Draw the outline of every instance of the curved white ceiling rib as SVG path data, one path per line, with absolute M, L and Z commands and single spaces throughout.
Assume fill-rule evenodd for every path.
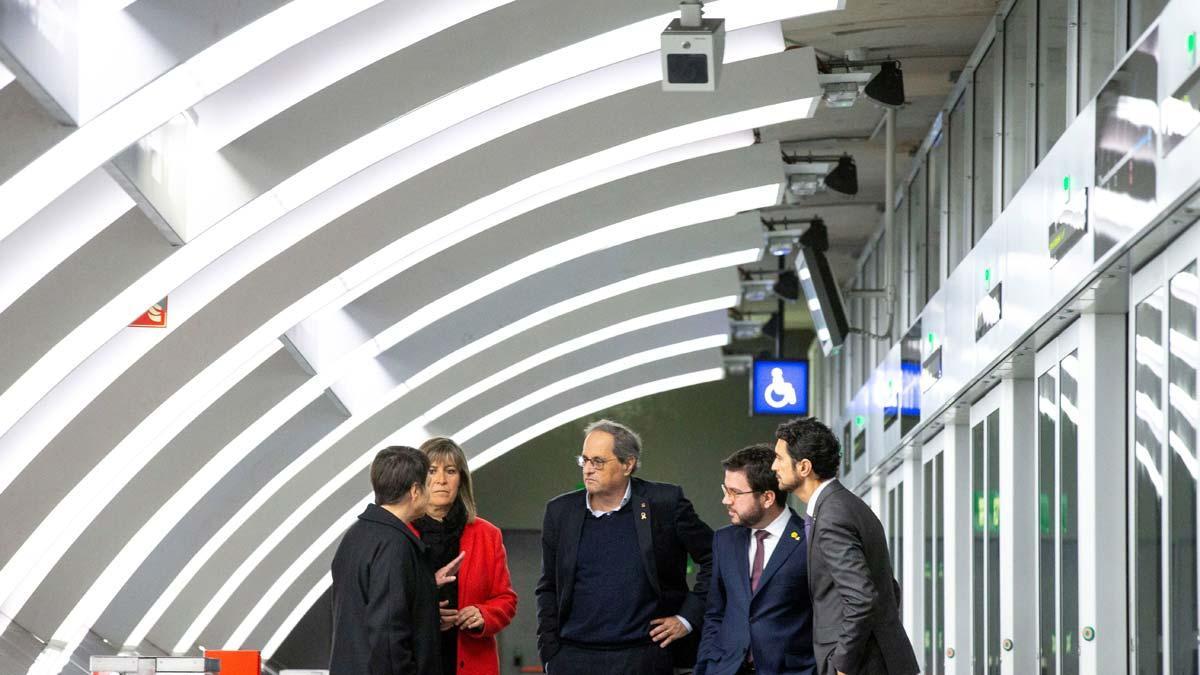
M 550 407 L 532 411 L 525 416 L 511 420 L 502 443 L 514 447 L 520 444 L 509 441 L 518 437 L 529 439 L 569 421 L 628 401 L 662 392 L 721 379 L 725 374 L 715 352 L 671 359 L 594 382 L 570 392 Z M 335 547 L 330 545 L 300 571 L 289 565 L 287 572 L 294 582 L 275 597 L 263 596 L 258 604 L 270 604 L 270 610 L 253 630 L 245 632 L 245 640 L 225 642 L 226 647 L 238 644 L 249 646 L 263 645 L 264 657 L 268 658 L 290 628 L 303 612 L 292 598 L 315 600 L 314 589 L 322 585 Z M 486 445 L 468 445 L 464 447 L 470 456 L 472 469 L 477 469 L 500 453 L 492 453 Z M 345 495 L 341 503 L 343 510 L 347 502 L 360 496 L 366 476 L 365 470 L 355 477 L 356 493 Z M 335 521 L 325 534 L 343 529 L 348 523 Z M 315 526 L 312 531 L 322 531 Z
M 669 119 L 672 117 L 674 117 L 678 118 L 678 113 L 675 115 L 663 115 Z M 626 114 L 626 121 L 629 121 L 630 119 L 628 114 Z M 121 401 L 121 405 L 124 406 L 125 402 L 123 398 Z M 629 113 L 629 109 L 627 107 L 624 111 L 625 113 Z M 617 101 L 617 103 L 627 103 L 624 101 Z M 281 329 L 277 329 L 275 334 L 277 334 L 282 328 Z M 577 145 L 579 143 L 585 143 L 582 141 L 577 141 Z M 655 112 L 659 112 L 660 114 L 660 110 L 655 110 Z M 38 550 L 36 549 L 29 549 L 32 550 Z M 253 307 L 251 307 L 252 311 Z M 388 224 L 391 225 L 391 223 Z
M 514 404 L 523 405 L 520 410 L 507 406 L 493 410 L 482 419 L 498 424 L 510 419 L 520 419 L 520 412 L 529 410 L 533 405 L 555 399 L 547 405 L 552 407 L 561 401 L 579 397 L 577 390 L 588 391 L 587 398 L 595 398 L 595 390 L 629 388 L 631 380 L 663 378 L 664 371 L 682 373 L 721 365 L 718 348 L 728 342 L 728 321 L 723 312 L 701 316 L 707 321 L 694 321 L 695 327 L 670 331 L 659 331 L 660 335 L 637 336 L 648 340 L 648 344 L 593 355 L 594 360 L 573 365 L 566 372 L 556 369 L 550 377 L 540 382 L 542 386 L 521 396 L 522 391 L 507 391 Z M 261 646 L 265 638 L 259 637 L 247 643 L 253 633 L 274 632 L 260 626 L 267 614 L 278 605 L 281 597 L 326 549 L 330 548 L 357 513 L 350 513 L 350 522 L 342 515 L 316 538 L 311 530 L 304 530 L 305 538 L 312 542 L 286 566 L 260 594 L 257 590 L 252 592 L 248 611 L 240 614 L 235 626 L 222 643 L 225 649 L 239 649 L 247 645 Z M 350 483 L 361 494 L 369 466 L 356 471 Z M 467 438 L 460 442 L 468 452 L 474 447 Z M 401 442 L 414 446 L 424 439 L 414 438 Z M 446 434 L 453 438 L 463 437 L 463 430 Z M 361 511 L 361 501 L 349 507 Z M 342 503 L 337 510 L 346 509 Z
M 291 478 L 360 427 L 377 419 L 395 421 L 397 400 L 435 379 L 444 380 L 460 363 L 472 378 L 415 419 L 409 426 L 422 427 L 426 418 L 431 419 L 532 368 L 569 353 L 640 328 L 714 309 L 737 299 L 729 277 L 711 272 L 758 258 L 758 250 L 747 249 L 655 269 L 576 296 L 509 323 L 505 327 L 443 356 L 430 355 L 432 362 L 380 400 L 379 414 L 371 411 L 350 418 L 305 452 L 303 456 L 266 484 L 194 554 L 149 611 L 127 610 L 129 617 L 143 617 L 123 644 L 136 646 L 211 557 Z M 575 337 L 560 333 L 557 343 L 545 344 L 524 333 L 540 326 L 577 328 L 588 324 L 578 320 L 566 321 L 585 311 L 601 329 Z M 496 350 L 519 348 L 508 340 L 520 334 L 519 349 L 534 350 L 542 343 L 545 347 L 482 379 L 482 366 L 498 367 L 504 362 L 495 355 Z M 248 560 L 238 568 L 252 567 L 270 551 L 273 535 L 261 541 L 251 539 L 255 553 L 224 553 L 225 561 Z M 198 583 L 192 595 L 202 603 L 222 593 Z M 328 488 L 318 484 L 295 489 L 293 493 L 317 495 Z M 195 613 L 199 608 L 185 601 L 176 610 L 177 614 Z M 245 573 L 236 572 L 210 575 L 214 580 L 232 579 Z M 326 468 L 315 475 L 319 481 L 337 472 Z M 303 506 L 286 510 L 289 519 L 304 510 Z M 709 245 L 727 233 L 717 229 Z M 145 587 L 135 579 L 130 582 L 131 587 Z M 687 245 L 675 249 L 686 256 Z M 164 564 L 148 567 L 149 562 L 142 565 L 148 571 Z M 181 563 L 165 563 L 172 570 Z M 262 531 L 262 524 L 247 529 Z M 627 307 L 636 310 L 632 314 L 622 311 Z M 480 353 L 490 356 L 480 362 Z M 348 450 L 357 457 L 358 449 Z
M 463 261 L 451 267 L 482 275 L 495 264 L 488 260 L 508 260 L 514 245 L 505 238 L 521 231 L 519 247 L 558 238 L 565 243 L 551 246 L 527 259 L 524 265 L 495 268 L 491 278 L 510 277 L 514 280 L 545 266 L 573 258 L 589 250 L 601 250 L 616 243 L 638 237 L 664 227 L 673 228 L 719 213 L 759 207 L 776 201 L 778 185 L 777 148 L 757 147 L 666 168 L 624 183 L 625 194 L 619 198 L 622 183 L 589 192 L 539 217 L 552 217 L 560 224 L 552 234 L 544 231 L 536 217 L 513 223 L 490 239 L 477 237 L 453 252 Z M 34 590 L 43 583 L 56 591 L 18 615 L 18 622 L 41 630 L 66 608 L 54 606 L 71 595 L 65 590 L 83 584 L 92 574 L 69 564 L 56 565 L 63 553 L 109 499 L 98 499 L 86 480 L 71 490 L 74 497 L 60 502 L 9 562 L 10 569 L 24 571 L 25 577 L 5 605 L 15 613 Z M 723 207 L 715 200 L 701 201 L 690 217 L 677 208 L 574 237 L 572 242 L 571 232 L 588 231 L 599 219 L 615 213 L 612 206 L 605 215 L 603 204 L 619 200 L 626 213 L 638 213 L 683 195 L 699 196 L 712 191 L 764 181 L 770 181 L 764 186 L 730 192 Z M 100 484 L 111 490 L 127 483 L 150 457 L 130 454 L 140 446 L 126 441 L 127 451 L 110 453 L 94 471 L 107 471 Z M 106 543 L 93 536 L 82 561 L 88 568 L 125 538 L 119 535 Z M 461 287 L 461 279 L 453 279 L 445 290 L 421 289 L 410 282 L 408 312 L 420 307 L 422 294 L 433 299 L 450 288 Z M 436 264 L 426 265 L 414 279 L 436 279 L 436 269 L 447 263 L 439 259 Z M 131 414 L 127 399 L 108 412 L 127 417 Z M 663 192 L 647 195 L 642 181 L 655 183 Z M 86 622 L 65 627 L 68 634 L 87 628 Z M 144 482 L 138 491 L 138 499 L 158 503 L 147 496 Z M 118 522 L 100 529 L 109 532 L 129 526 Z M 149 482 L 158 492 L 176 483 Z M 75 443 L 60 446 L 79 454 Z M 430 321 L 440 316 L 434 309 Z M 93 609 L 98 614 L 103 604 Z M 582 200 L 584 208 L 574 202 Z
M 422 143 L 368 169 L 319 200 L 309 202 L 245 244 L 224 262 L 237 261 L 237 266 L 210 265 L 201 276 L 209 286 L 200 290 L 194 287 L 202 282 L 195 278 L 180 298 L 179 289 L 174 294 L 173 322 L 176 327 L 190 317 L 189 313 L 266 259 L 328 222 L 428 165 L 428 152 L 445 153 L 444 141 L 451 144 L 450 156 L 456 156 L 461 150 L 492 137 L 512 122 L 509 113 L 530 105 L 543 112 L 573 106 L 580 96 L 595 97 L 591 90 L 602 86 L 594 77 L 604 81 L 626 81 L 622 67 L 606 70 L 540 92 L 534 96 L 540 103 L 522 99 L 475 118 L 453 130 L 454 139 L 435 137 L 428 148 Z M 109 331 L 99 326 L 121 326 L 132 316 L 167 291 L 176 278 L 181 281 L 213 251 L 203 247 L 215 241 L 218 249 L 225 245 L 208 235 L 172 255 L 86 320 L 39 358 L 0 398 L 0 428 L 18 417 L 89 352 Z M 0 441 L 0 462 L 6 463 L 0 477 L 15 475 L 44 442 L 22 430 L 15 435 L 21 443 L 10 443 L 8 437 Z M 817 90 L 809 52 L 797 56 L 794 63 L 807 65 L 789 79 L 800 81 L 795 87 L 809 97 Z M 69 385 L 81 402 L 100 392 L 106 381 L 102 379 Z M 119 358 L 109 353 L 103 358 L 109 378 L 131 365 L 128 355 Z M 74 415 L 74 410 L 59 407 L 52 418 L 56 424 Z M 256 218 L 253 205 L 237 212 L 232 218 Z M 41 353 L 43 341 L 37 341 L 30 348 L 13 351 Z M 657 64 L 642 58 L 639 69 L 653 68 L 657 73 Z M 39 416 L 27 416 L 28 426 L 38 424 Z M 186 297 L 192 290 L 204 294 L 203 298 Z M 165 340 L 173 328 L 156 334 Z
M 704 245 L 727 249 L 734 248 L 734 252 L 637 275 L 592 291 L 579 293 L 515 322 L 501 323 L 500 339 L 506 340 L 551 317 L 568 312 L 578 314 L 585 308 L 611 297 L 622 298 L 631 286 L 658 283 L 716 265 L 729 266 L 758 258 L 759 224 L 746 216 L 730 222 L 722 221 L 702 225 Z M 464 317 L 455 316 L 452 326 L 407 341 L 394 351 L 409 365 L 402 372 L 413 373 L 387 395 L 379 395 L 378 407 L 351 418 L 337 432 L 344 436 L 352 433 L 359 425 L 372 423 L 382 410 L 391 410 L 403 396 L 442 375 L 450 368 L 495 344 L 494 332 L 482 330 L 483 337 L 443 357 L 448 336 L 481 334 L 468 314 Z M 649 317 L 639 316 L 577 338 L 564 341 L 484 378 L 477 368 L 469 370 L 473 378 L 463 389 L 438 399 L 437 403 L 406 424 L 405 428 L 422 428 L 495 387 L 551 359 L 558 359 L 603 339 L 610 339 L 645 326 Z M 237 560 L 245 559 L 236 572 L 221 574 L 221 589 L 196 588 L 206 606 L 173 650 L 184 651 L 194 642 L 210 616 L 233 594 L 245 577 L 291 527 L 286 525 L 272 529 L 272 535 L 257 542 L 253 554 L 230 556 Z M 596 280 L 610 275 L 622 266 L 651 267 L 669 251 L 674 255 L 685 254 L 694 247 L 680 232 L 667 237 L 604 253 L 587 262 L 581 272 Z M 362 454 L 361 436 L 350 451 L 356 459 L 344 471 L 356 471 L 370 456 Z M 523 304 L 520 294 L 509 294 L 505 300 L 497 299 L 507 313 Z M 330 491 L 331 485 L 303 485 L 297 493 L 318 495 Z M 570 287 L 575 270 L 567 274 L 555 273 L 561 285 Z M 293 523 L 306 508 L 289 509 L 287 521 Z M 700 285 L 687 291 L 703 293 L 697 297 L 718 297 Z M 735 299 L 736 293 L 719 296 L 716 304 L 725 305 Z M 381 418 L 384 424 L 395 424 L 396 414 L 391 412 Z M 652 317 L 662 320 L 678 311 L 674 311 Z M 308 504 L 315 507 L 324 497 L 315 497 Z M 484 325 L 491 326 L 496 319 L 489 319 Z M 686 306 L 698 309 L 697 302 Z
M 90 172 L 173 116 L 284 50 L 380 1 L 378 0 L 347 0 L 340 2 L 321 0 L 294 0 L 231 34 L 164 74 L 97 116 L 45 152 L 0 186 L 0 243 L 31 218 Z

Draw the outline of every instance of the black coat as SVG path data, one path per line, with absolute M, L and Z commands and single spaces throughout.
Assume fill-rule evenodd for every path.
M 439 618 L 436 583 L 426 547 L 403 521 L 379 506 L 371 503 L 344 535 L 332 562 L 333 633 L 329 675 L 439 675 L 441 671 L 439 648 Z
M 898 587 L 895 582 L 883 526 L 869 506 L 835 479 L 824 487 L 816 500 L 808 562 L 808 574 L 813 610 L 813 639 L 818 674 L 829 675 L 839 671 L 853 675 L 912 675 L 920 670 L 899 614 Z
M 683 616 L 694 629 L 687 639 L 674 644 L 676 665 L 693 664 L 700 635 L 711 573 L 712 530 L 699 517 L 679 486 L 633 478 L 630 505 L 634 510 L 641 559 L 659 603 L 654 617 Z M 570 612 L 578 549 L 584 518 L 587 514 L 584 489 L 555 497 L 547 504 L 542 533 L 542 572 L 536 588 L 539 653 L 542 663 L 548 663 L 558 651 L 560 618 Z M 686 575 L 689 554 L 698 567 L 695 586 L 689 592 Z

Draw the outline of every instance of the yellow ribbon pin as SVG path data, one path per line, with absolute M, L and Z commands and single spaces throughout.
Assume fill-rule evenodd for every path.
M 795 540 L 799 540 L 799 535 L 797 531 L 792 531 L 790 534 L 791 538 Z

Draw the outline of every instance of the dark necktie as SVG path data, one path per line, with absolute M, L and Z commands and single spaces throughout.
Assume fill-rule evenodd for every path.
M 756 591 L 763 571 L 765 555 L 765 549 L 764 540 L 770 534 L 765 530 L 756 530 L 754 534 L 756 539 L 756 545 L 753 564 L 751 572 L 751 585 L 752 593 Z
M 813 517 L 806 514 L 804 517 L 804 523 L 806 544 L 811 545 L 813 521 Z

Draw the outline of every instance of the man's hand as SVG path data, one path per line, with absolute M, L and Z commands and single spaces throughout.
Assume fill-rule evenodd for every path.
M 444 601 L 439 602 L 440 624 L 440 631 L 448 631 L 456 625 L 459 619 L 459 610 L 448 608 L 448 601 Z
M 673 642 L 686 636 L 689 631 L 677 617 L 672 616 L 651 620 L 652 629 L 650 635 L 653 641 L 659 644 L 660 647 L 665 648 Z
M 451 562 L 436 572 L 435 577 L 436 583 L 439 587 L 456 581 L 456 576 L 466 552 L 460 552 Z
M 483 629 L 484 624 L 484 619 L 479 609 L 474 606 L 467 606 L 459 610 L 457 624 L 460 629 L 472 631 Z

